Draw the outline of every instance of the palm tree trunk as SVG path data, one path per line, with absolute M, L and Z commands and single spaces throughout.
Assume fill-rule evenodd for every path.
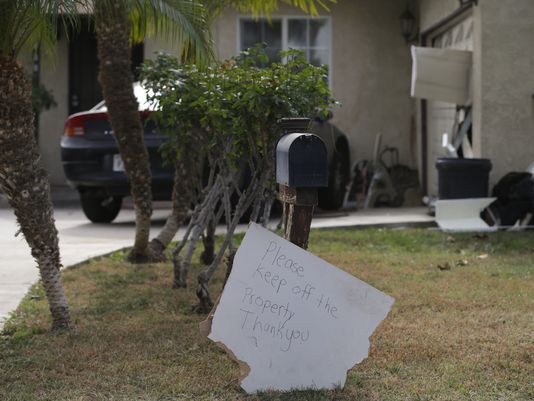
M 34 133 L 33 114 L 31 103 L 31 87 L 23 69 L 14 59 L 0 56 L 0 189 L 6 196 L 15 213 L 20 229 L 24 236 L 38 265 L 40 275 L 47 297 L 53 321 L 52 329 L 68 329 L 72 327 L 68 304 L 65 297 L 61 283 L 60 270 L 61 266 L 57 231 L 55 225 L 49 185 L 47 174 L 40 164 L 40 157 Z
M 97 36 L 98 55 L 100 62 L 99 80 L 108 111 L 108 115 L 121 156 L 124 162 L 125 170 L 130 182 L 136 217 L 136 230 L 134 246 L 129 256 L 130 262 L 141 263 L 152 261 L 152 256 L 149 246 L 150 221 L 152 213 L 151 175 L 148 152 L 144 143 L 143 128 L 138 108 L 138 104 L 133 92 L 133 86 L 134 78 L 131 69 L 130 25 L 127 18 L 128 10 L 123 2 L 119 1 L 115 3 L 95 0 L 95 21 Z

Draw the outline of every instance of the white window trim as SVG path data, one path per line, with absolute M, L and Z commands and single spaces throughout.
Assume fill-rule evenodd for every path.
M 282 50 L 288 50 L 288 19 L 303 19 L 307 20 L 318 19 L 324 19 L 328 21 L 329 31 L 328 48 L 329 52 L 328 63 L 328 75 L 329 87 L 333 89 L 333 27 L 331 16 L 324 16 L 314 17 L 303 15 L 272 15 L 270 19 L 277 20 L 281 20 L 282 24 Z M 241 53 L 241 20 L 255 20 L 257 19 L 249 15 L 238 15 L 235 22 L 237 26 L 236 32 L 237 36 L 235 43 L 236 43 L 236 54 Z M 314 47 L 307 47 L 307 49 L 311 49 Z M 263 17 L 259 19 L 266 19 Z

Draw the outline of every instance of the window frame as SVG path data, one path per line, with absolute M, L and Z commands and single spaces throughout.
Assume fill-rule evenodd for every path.
M 326 48 L 329 50 L 328 55 L 328 83 L 330 88 L 333 89 L 333 28 L 331 16 L 324 16 L 312 17 L 304 15 L 286 15 L 273 15 L 269 18 L 272 20 L 277 20 L 281 21 L 282 46 L 282 50 L 288 50 L 288 20 L 292 19 L 311 20 L 326 20 L 329 31 L 329 36 Z M 236 32 L 237 37 L 236 40 L 236 54 L 241 53 L 241 39 L 242 21 L 257 21 L 263 19 L 265 21 L 266 17 L 258 18 L 248 15 L 238 15 L 236 18 L 236 23 L 237 27 Z M 307 46 L 306 49 L 310 50 L 316 48 L 311 46 Z

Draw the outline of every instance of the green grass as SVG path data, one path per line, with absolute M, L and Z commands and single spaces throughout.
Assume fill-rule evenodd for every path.
M 534 400 L 534 232 L 502 232 L 483 236 L 443 234 L 437 230 L 416 230 L 333 230 L 312 232 L 309 250 L 395 297 L 396 302 L 391 312 L 372 337 L 369 358 L 350 370 L 344 390 L 314 392 L 268 393 L 248 396 L 239 388 L 239 367 L 220 349 L 198 333 L 198 323 L 204 318 L 191 312 L 191 305 L 196 302 L 193 282 L 201 266 L 196 263 L 190 276 L 192 289 L 171 290 L 171 264 L 133 265 L 122 263 L 121 251 L 63 272 L 63 282 L 77 328 L 76 332 L 56 334 L 49 331 L 50 320 L 43 291 L 39 284 L 33 288 L 7 323 L 0 339 L 0 400 L 10 401 L 55 400 L 248 400 L 252 401 L 283 400 L 388 400 L 473 400 L 487 401 Z M 214 297 L 220 292 L 223 274 L 222 268 L 211 284 Z M 450 270 L 440 270 L 438 266 L 449 266 Z

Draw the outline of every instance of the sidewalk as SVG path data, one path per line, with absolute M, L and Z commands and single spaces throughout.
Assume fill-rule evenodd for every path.
M 62 262 L 64 266 L 70 266 L 84 261 L 89 258 L 108 253 L 118 249 L 132 245 L 135 227 L 134 213 L 131 206 L 126 205 L 112 224 L 92 224 L 86 219 L 74 198 L 58 199 L 57 194 L 55 200 L 56 208 L 55 213 L 56 223 L 59 233 Z M 16 308 L 31 285 L 38 280 L 38 271 L 23 236 L 13 237 L 18 228 L 12 210 L 8 207 L 0 205 L 0 253 L 2 257 L 2 263 L 0 267 L 0 329 L 7 315 Z M 426 214 L 426 207 L 418 208 L 386 209 L 376 209 L 353 211 L 343 211 L 332 213 L 318 213 L 314 218 L 311 228 L 324 228 L 347 227 L 355 228 L 417 226 L 434 226 L 434 219 Z M 152 236 L 161 229 L 170 210 L 168 202 L 164 203 L 156 203 L 153 219 Z M 247 225 L 241 225 L 237 230 L 242 231 L 246 230 Z M 180 231 L 175 238 L 180 238 L 184 231 Z

